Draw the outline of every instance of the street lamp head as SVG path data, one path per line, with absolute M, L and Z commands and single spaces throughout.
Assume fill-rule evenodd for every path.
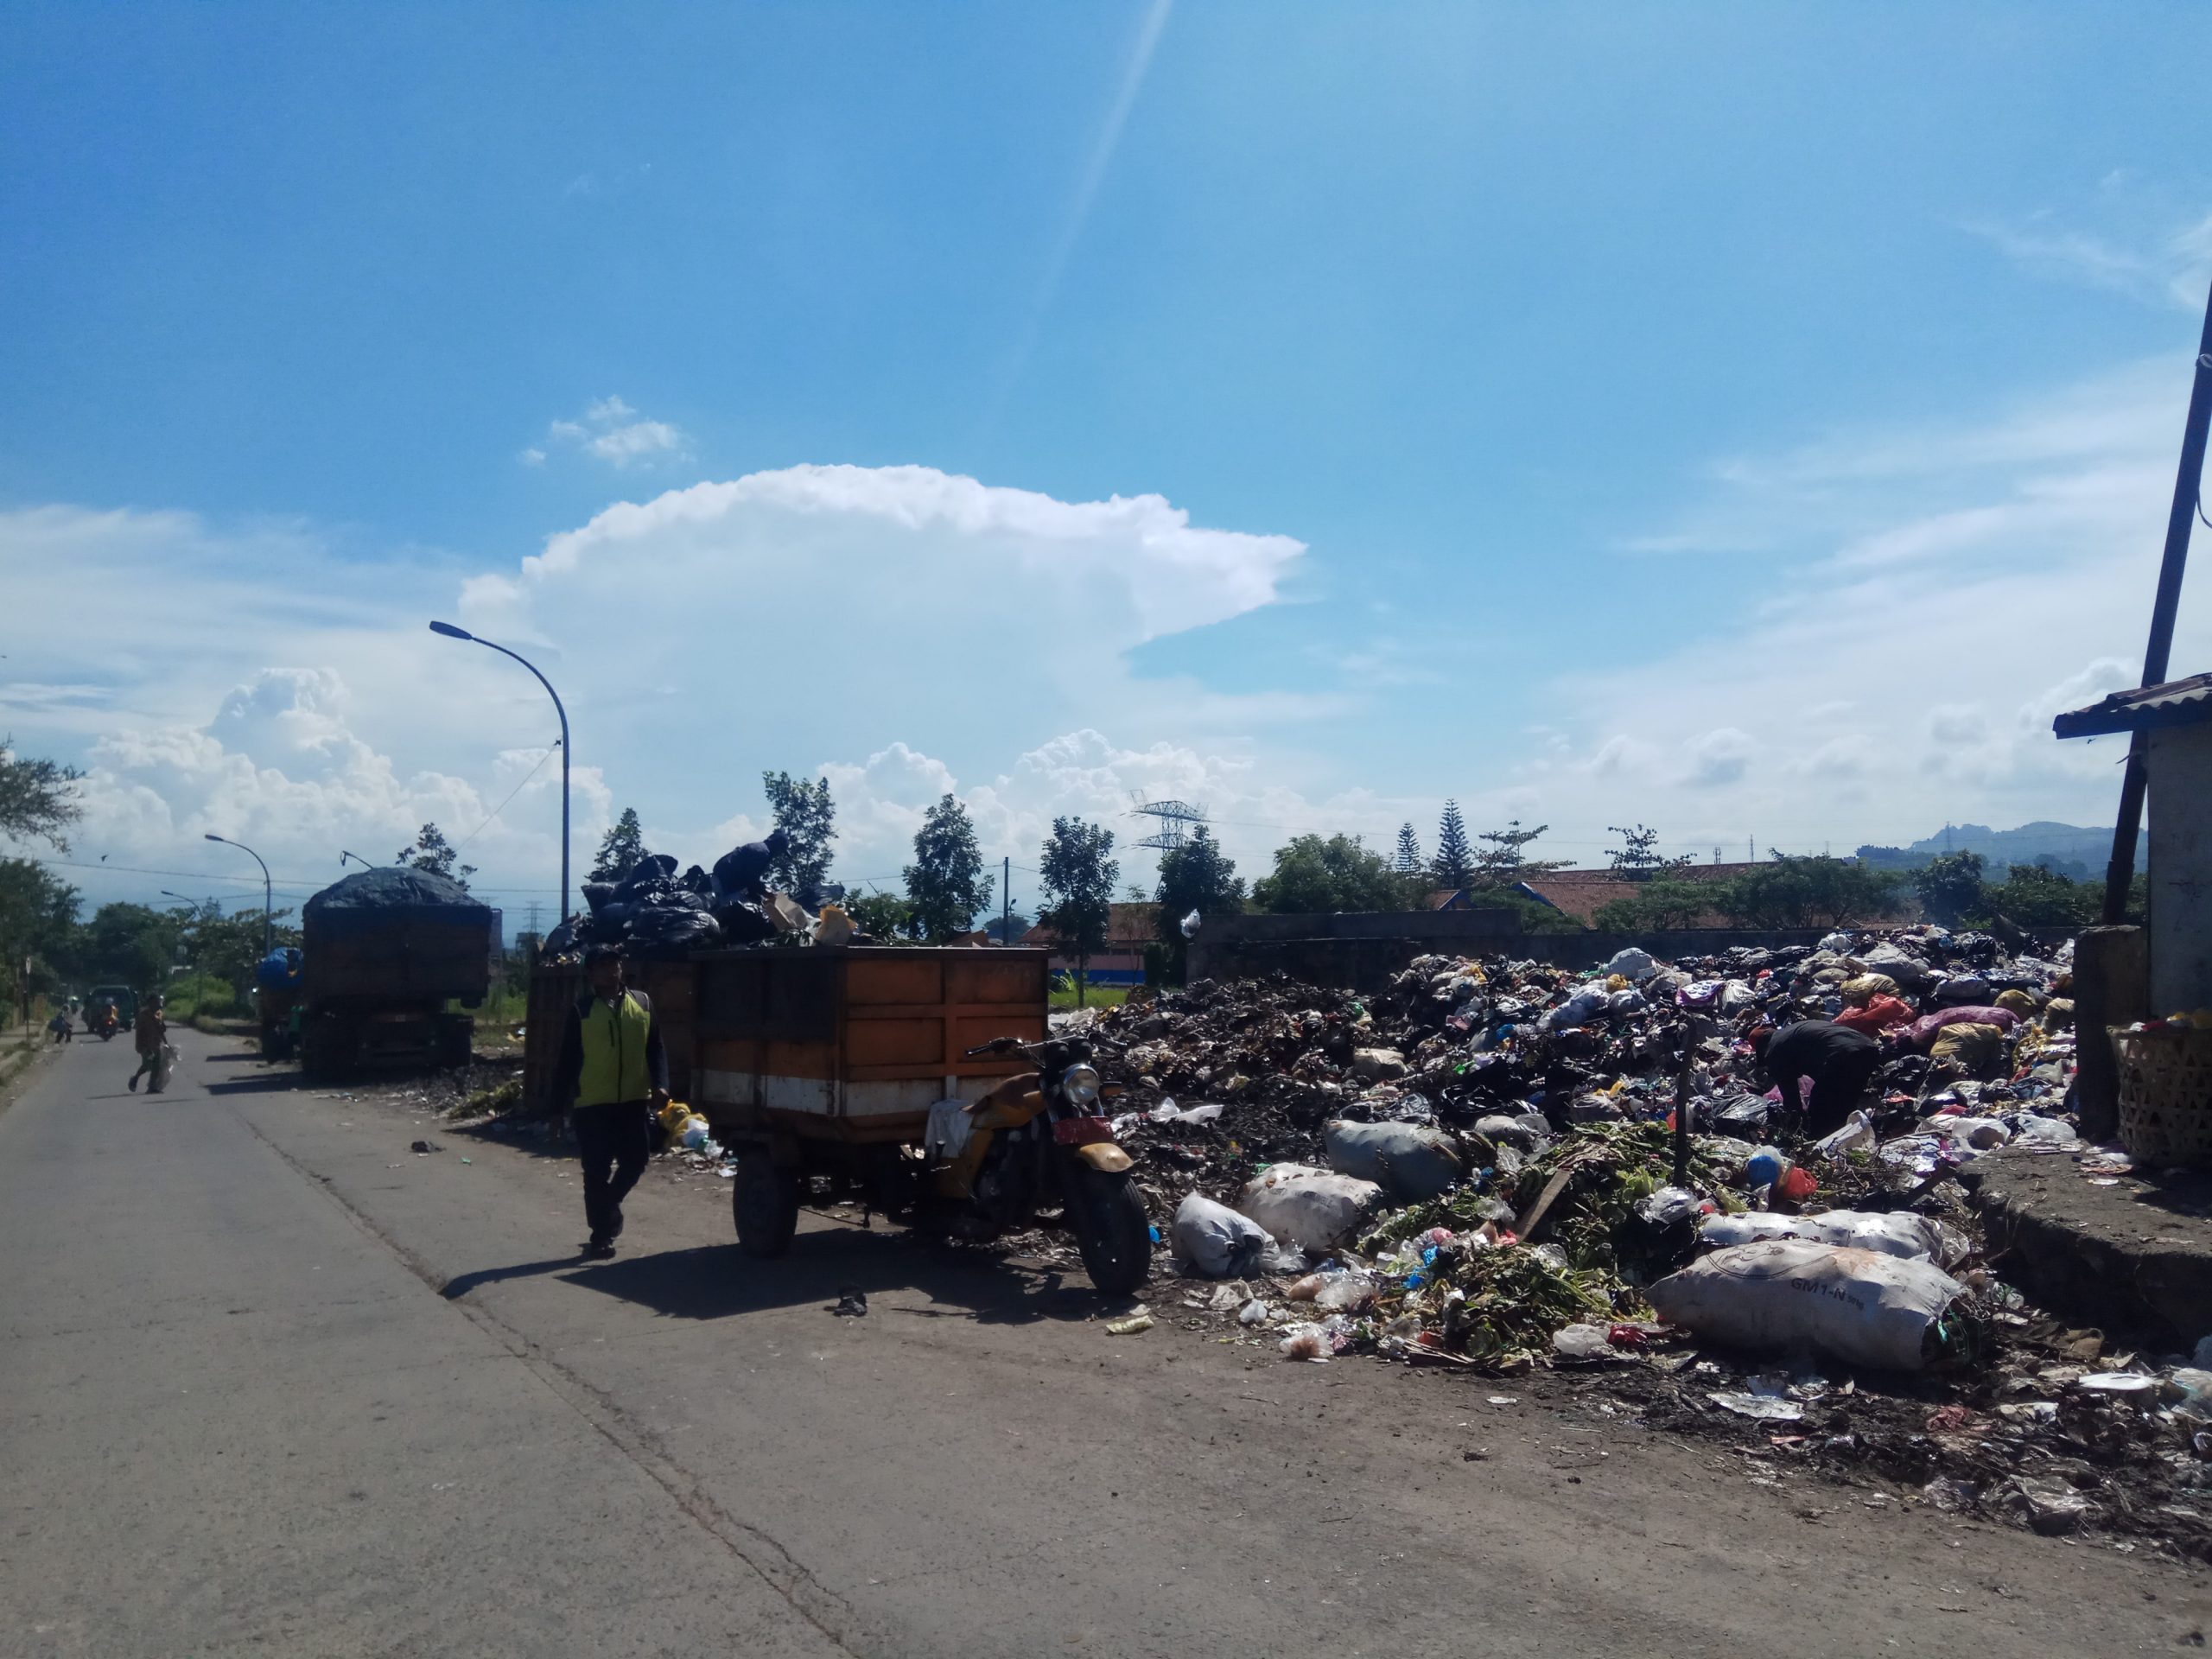
M 207 832 L 203 837 L 212 842 L 226 842 L 226 838 L 212 832 Z
M 431 631 L 443 636 L 466 641 L 472 641 L 474 638 L 470 632 L 454 625 L 433 620 L 429 625 Z

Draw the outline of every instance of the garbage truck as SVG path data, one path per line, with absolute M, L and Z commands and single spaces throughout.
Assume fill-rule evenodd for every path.
M 354 873 L 310 898 L 303 907 L 297 1018 L 300 1065 L 309 1080 L 327 1080 L 367 1068 L 458 1066 L 470 1060 L 474 1023 L 469 1014 L 448 1011 L 449 1001 L 476 1008 L 487 996 L 500 912 L 470 896 L 458 882 L 431 871 L 407 867 L 385 867 Z

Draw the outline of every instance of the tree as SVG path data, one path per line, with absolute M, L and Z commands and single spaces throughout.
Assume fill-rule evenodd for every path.
M 859 929 L 875 939 L 913 938 L 913 906 L 902 895 L 874 891 L 855 899 L 848 899 L 845 907 Z
M 1166 976 L 1173 982 L 1182 983 L 1185 976 L 1188 942 L 1182 931 L 1183 918 L 1194 911 L 1203 918 L 1241 912 L 1245 904 L 1245 883 L 1203 824 L 1183 846 L 1164 852 L 1160 861 L 1157 905 L 1158 937 L 1164 948 Z
M 774 827 L 785 832 L 788 843 L 784 853 L 770 863 L 766 879 L 770 888 L 796 895 L 819 891 L 828 881 L 836 834 L 834 805 L 826 778 L 810 782 L 781 771 L 763 772 L 763 786 L 773 818 Z
M 995 880 L 982 874 L 982 864 L 972 823 L 964 806 L 950 792 L 927 811 L 914 839 L 915 861 L 902 872 L 915 925 L 923 939 L 938 944 L 970 930 L 975 915 L 990 906 Z
M 1528 846 L 1548 830 L 1548 824 L 1541 824 L 1531 830 L 1523 830 L 1516 818 L 1502 830 L 1480 833 L 1476 839 L 1487 844 L 1473 853 L 1473 884 L 1478 887 L 1510 887 L 1535 876 L 1567 867 L 1567 861 L 1533 860 L 1525 855 Z
M 1010 945 L 1019 944 L 1034 925 L 1031 918 L 1017 909 L 990 918 L 982 930 L 988 938 L 1000 944 Z
M 2058 871 L 2040 865 L 2013 864 L 2003 883 L 1983 890 L 1988 907 L 2015 925 L 2026 927 L 2094 925 L 2101 914 L 2103 882 L 2075 880 Z
M 1627 880 L 1647 880 L 1662 868 L 1663 861 L 1656 852 L 1657 832 L 1640 824 L 1632 827 L 1608 826 L 1611 833 L 1623 836 L 1624 847 L 1609 850 L 1610 867 L 1613 874 Z
M 1768 862 L 1724 883 L 1706 884 L 1714 908 L 1740 925 L 1780 928 L 1833 927 L 1885 918 L 1893 911 L 1902 879 L 1898 873 L 1830 856 L 1791 856 L 1777 852 Z
M 1446 799 L 1440 820 L 1437 849 L 1429 870 L 1437 887 L 1455 890 L 1465 887 L 1472 882 L 1475 868 L 1474 856 L 1456 800 Z
M 1928 918 L 1948 927 L 1987 912 L 1982 878 L 1986 863 L 1980 854 L 1965 851 L 1938 855 L 1913 874 L 1913 885 Z
M 1426 873 L 1401 876 L 1383 855 L 1366 848 L 1358 838 L 1338 835 L 1325 839 L 1311 834 L 1294 838 L 1274 854 L 1274 872 L 1253 883 L 1252 898 L 1255 908 L 1273 913 L 1323 913 L 1404 910 L 1414 907 L 1430 880 Z
M 15 753 L 10 738 L 0 738 L 0 839 L 24 841 L 42 838 L 60 852 L 70 850 L 64 831 L 81 817 L 83 809 L 73 787 L 83 775 L 78 770 L 49 760 L 28 759 Z
M 56 963 L 66 956 L 77 922 L 78 891 L 54 878 L 43 866 L 31 860 L 0 859 L 0 993 L 11 1006 L 26 994 L 54 980 Z M 29 984 L 18 982 L 27 959 L 32 967 Z
M 634 808 L 625 808 L 613 826 L 606 831 L 588 879 L 595 882 L 620 882 L 645 855 L 646 852 L 639 817 Z
M 1594 913 L 1592 924 L 1600 931 L 1637 934 L 1697 926 L 1716 906 L 1717 889 L 1714 883 L 1661 877 L 1640 884 L 1633 896 L 1611 900 Z
M 402 849 L 395 859 L 396 865 L 426 870 L 454 880 L 466 891 L 468 877 L 476 873 L 476 867 L 457 863 L 457 849 L 451 846 L 435 823 L 425 823 L 414 846 Z
M 1042 918 L 1058 936 L 1063 950 L 1077 959 L 1076 982 L 1078 1007 L 1087 1001 L 1087 961 L 1103 948 L 1109 922 L 1112 896 L 1119 872 L 1118 863 L 1110 856 L 1114 842 L 1112 831 L 1075 817 L 1056 817 L 1040 857 L 1041 884 L 1047 905 Z
M 1411 874 L 1418 872 L 1424 867 L 1421 849 L 1414 827 L 1409 821 L 1402 823 L 1397 837 L 1395 868 L 1402 874 Z
M 256 967 L 264 956 L 264 914 L 258 908 L 238 911 L 229 915 L 196 913 L 182 930 L 181 938 L 186 954 L 194 971 L 226 981 L 236 995 L 246 995 L 253 986 Z M 285 920 L 293 913 L 288 909 L 272 912 L 269 936 L 274 949 L 302 944 L 301 930 Z
M 158 911 L 140 904 L 118 902 L 103 905 L 75 934 L 67 945 L 68 965 L 72 976 L 86 983 L 119 982 L 141 993 L 162 989 L 175 962 L 186 921 L 185 913 Z

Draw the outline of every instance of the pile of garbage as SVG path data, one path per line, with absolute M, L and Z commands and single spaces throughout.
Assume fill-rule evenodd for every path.
M 672 958 L 704 950 L 774 943 L 840 944 L 860 937 L 843 909 L 826 901 L 812 911 L 786 893 L 767 890 L 760 879 L 770 859 L 766 842 L 734 849 L 710 873 L 695 863 L 678 874 L 675 858 L 646 853 L 619 881 L 587 881 L 582 889 L 588 912 L 565 920 L 547 937 L 541 958 L 557 963 L 572 962 L 593 945 L 613 945 L 635 959 Z
M 2007 953 L 1993 938 L 1923 927 L 1832 935 L 1813 949 L 1749 950 L 1665 964 L 1634 950 L 1581 974 L 1534 963 L 1421 957 L 1373 997 L 1275 980 L 1203 984 L 1099 1014 L 1088 1022 L 1102 1071 L 1120 1086 L 1116 1128 L 1182 1272 L 1186 1309 L 1220 1320 L 1224 1338 L 1310 1363 L 1356 1354 L 1560 1387 L 1591 1376 L 1642 1422 L 1735 1443 L 1752 1457 L 1874 1471 L 1917 1488 L 1920 1500 L 2042 1529 L 2157 1537 L 2212 1560 L 2212 1357 L 2120 1352 L 2038 1312 L 1980 1261 L 1978 1224 L 1954 1174 L 1996 1146 L 2082 1150 L 2068 1102 L 2074 1061 L 2069 945 L 2042 956 Z M 1860 1029 L 1882 1046 L 1859 1109 L 1827 1135 L 1808 1132 L 1809 1093 L 1788 1100 L 1763 1068 L 1753 1034 L 1808 1019 Z

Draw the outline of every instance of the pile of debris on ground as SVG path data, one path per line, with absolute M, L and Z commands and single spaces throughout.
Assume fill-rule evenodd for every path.
M 2056 1531 L 2086 1528 L 2211 1554 L 2212 1378 L 2183 1355 L 2129 1354 L 2042 1315 L 1980 1262 L 1979 1229 L 1953 1174 L 1997 1145 L 2081 1152 L 2068 1101 L 2074 1056 L 2069 946 L 2044 957 L 2007 954 L 1993 938 L 1923 927 L 1831 935 L 1815 949 L 1745 950 L 1668 965 L 1633 949 L 1583 974 L 1531 963 L 1422 957 L 1373 997 L 1277 980 L 1199 985 L 1100 1014 L 1087 1023 L 1103 1072 L 1122 1086 L 1116 1125 L 1180 1268 L 1200 1281 L 1181 1300 L 1235 1341 L 1310 1362 L 1354 1353 L 1500 1377 L 1597 1372 L 1652 1426 L 1745 1444 L 1763 1458 L 1874 1472 L 1919 1487 L 1925 1500 Z M 1840 1122 L 1809 1123 L 1811 1089 L 1787 1100 L 1761 1065 L 1762 1038 L 1808 1020 L 1872 1037 L 1862 1103 Z

